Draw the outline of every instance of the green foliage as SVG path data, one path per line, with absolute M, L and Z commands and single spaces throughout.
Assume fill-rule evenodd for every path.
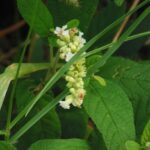
M 127 141 L 125 145 L 126 146 L 126 150 L 141 150 L 141 148 L 139 144 L 133 141 Z
M 46 150 L 50 149 L 55 150 L 67 150 L 65 149 L 72 150 L 90 150 L 90 148 L 87 142 L 83 140 L 75 139 L 70 139 L 66 140 L 42 140 L 35 143 L 28 149 L 31 150 Z
M 121 6 L 124 2 L 124 0 L 115 0 L 113 1 L 117 4 L 115 5 Z
M 96 125 L 98 129 L 102 134 L 106 145 L 108 150 L 121 150 L 125 149 L 124 145 L 127 140 L 134 139 L 135 137 L 135 130 L 134 126 L 133 117 L 132 107 L 130 101 L 129 101 L 127 96 L 121 88 L 115 84 L 109 81 L 106 82 L 106 86 L 102 86 L 97 80 L 91 79 L 91 80 L 88 87 L 87 88 L 87 94 L 85 98 L 84 105 L 85 109 Z
M 118 82 L 125 91 L 129 98 L 132 103 L 134 109 L 135 119 L 136 130 L 138 138 L 140 138 L 140 136 L 146 123 L 149 119 L 150 109 L 150 103 L 149 101 L 150 95 L 149 91 L 150 89 L 149 83 L 150 84 L 149 78 L 150 80 L 150 75 L 149 71 L 150 69 L 150 65 L 148 64 L 139 64 L 130 60 L 125 59 L 121 58 L 111 58 L 103 68 L 101 68 L 100 73 L 100 75 L 104 76 L 108 79 L 112 79 Z
M 15 79 L 16 69 L 17 71 L 18 64 L 13 64 L 9 66 L 8 66 L 3 74 L 0 75 L 0 84 L 1 82 L 0 91 L 0 110 L 3 103 L 5 96 L 9 86 L 10 82 Z M 21 68 L 19 72 L 19 78 L 34 72 L 41 70 L 47 69 L 49 66 L 49 64 L 45 63 L 46 64 L 42 63 L 39 63 L 35 64 L 25 63 L 27 64 L 23 64 L 22 63 Z
M 16 150 L 16 148 L 9 143 L 8 142 L 4 142 L 0 141 L 0 150 Z
M 66 3 L 66 0 L 48 0 L 48 7 L 51 12 L 53 16 L 58 16 L 54 18 L 54 23 L 55 21 L 56 26 L 61 26 L 65 24 L 69 21 L 67 20 L 75 19 L 75 18 L 79 20 L 80 22 L 80 27 L 83 32 L 87 31 L 88 27 L 93 16 L 96 10 L 96 8 L 98 4 L 98 0 L 80 0 L 79 3 L 79 7 L 77 7 L 73 5 L 68 5 L 68 3 Z
M 62 130 L 62 138 L 84 138 L 87 131 L 88 116 L 87 115 L 83 109 L 78 109 L 72 108 L 71 110 L 65 111 L 67 110 L 62 110 L 62 109 L 58 111 L 61 122 Z M 79 129 L 80 127 L 80 131 Z
M 67 23 L 67 27 L 70 28 L 78 27 L 79 25 L 80 24 L 78 19 L 73 19 L 68 22 Z
M 43 36 L 47 36 L 49 32 L 50 28 L 54 27 L 53 26 L 53 19 L 50 13 L 47 8 L 41 0 L 17 0 L 18 8 L 21 14 L 27 22 L 34 30 L 36 32 L 40 35 Z
M 147 143 L 150 143 L 150 122 L 149 120 L 145 127 L 141 138 L 141 144 L 146 147 L 149 148 L 150 148 L 150 145 Z
M 148 4 L 149 0 L 142 1 L 138 6 L 126 13 L 129 2 L 124 0 L 108 0 L 110 1 L 90 0 L 17 0 L 17 5 L 22 16 L 30 27 L 29 33 L 26 40 L 18 63 L 8 66 L 0 76 L 0 115 L 1 119 L 0 132 L 0 137 L 4 142 L 0 142 L 0 150 L 16 150 L 15 146 L 19 150 L 102 150 L 149 150 L 150 144 L 150 122 L 148 122 L 150 113 L 150 65 L 149 61 L 140 63 L 130 60 L 118 57 L 111 57 L 118 49 L 122 49 L 122 43 L 135 39 L 150 35 L 149 26 L 147 23 L 149 19 L 150 8 Z M 85 35 L 87 42 L 78 52 L 73 55 L 69 61 L 65 62 L 59 59 L 59 55 L 62 49 L 58 49 L 58 37 L 53 33 L 55 28 L 64 26 L 65 24 L 69 28 L 78 27 Z M 67 110 L 59 107 L 63 104 L 67 106 L 70 101 L 75 101 L 71 97 L 67 97 L 68 91 L 73 95 L 74 89 L 66 89 L 66 84 L 64 77 L 74 64 L 83 57 L 88 57 L 86 60 L 86 70 L 81 70 L 75 67 L 80 72 L 87 72 L 86 76 L 79 85 L 83 84 L 86 91 L 86 94 L 77 85 L 77 95 L 79 101 L 84 99 L 82 108 L 74 108 L 75 104 L 72 102 L 71 108 Z M 60 32 L 60 45 L 68 52 L 67 46 L 72 50 L 77 48 L 82 41 L 81 34 L 76 33 L 76 30 L 64 31 L 57 28 Z M 128 25 L 124 29 L 117 41 L 112 41 L 121 24 L 127 16 L 131 15 L 140 9 L 130 20 Z M 12 80 L 15 80 L 13 85 L 12 92 L 5 95 Z M 76 73 L 74 71 L 74 75 L 69 74 L 70 83 L 74 84 L 74 77 Z M 140 48 L 143 41 L 134 46 L 136 50 Z M 29 76 L 32 73 L 41 70 L 48 70 L 44 72 L 35 73 Z M 72 38 L 77 38 L 77 41 L 72 44 Z M 24 60 L 32 63 L 21 63 Z M 49 62 L 47 63 L 33 63 L 32 62 Z M 53 27 L 53 18 L 56 25 Z M 140 33 L 131 36 L 132 33 Z M 141 143 L 137 144 L 141 137 Z M 77 37 L 73 37 L 75 32 Z M 34 35 L 32 29 L 36 32 Z M 11 144 L 15 144 L 14 148 Z M 5 105 L 3 104 L 5 98 Z M 29 51 L 26 51 L 29 47 Z

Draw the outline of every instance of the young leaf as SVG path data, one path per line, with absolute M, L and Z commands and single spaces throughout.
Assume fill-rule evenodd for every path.
M 106 86 L 102 86 L 97 80 L 91 79 L 87 88 L 87 93 L 84 102 L 84 106 L 87 112 L 92 119 L 96 125 L 99 131 L 100 132 L 101 132 L 108 150 L 124 150 L 125 148 L 125 143 L 127 140 L 131 140 L 135 138 L 135 131 L 133 117 L 133 112 L 131 104 L 127 96 L 121 88 L 117 85 L 109 81 L 106 82 Z
M 78 19 L 73 19 L 68 22 L 67 23 L 67 27 L 70 28 L 78 27 L 80 23 Z
M 16 72 L 18 65 L 19 64 L 13 64 L 9 66 L 8 66 L 3 74 L 0 75 L 0 82 L 1 86 L 0 87 L 0 109 L 1 109 L 4 99 L 10 83 L 13 79 L 14 80 Z M 47 63 L 39 64 L 41 63 L 33 64 L 29 64 L 31 63 L 25 64 L 26 63 L 22 64 L 19 74 L 19 78 L 20 77 L 24 76 L 33 72 L 35 72 L 39 70 L 43 70 L 48 68 L 49 66 L 49 64 Z
M 39 35 L 44 36 L 48 35 L 49 30 L 53 27 L 53 20 L 51 15 L 47 8 L 42 1 L 43 0 L 17 0 L 18 8 L 20 12 L 23 17 L 32 28 L 33 26 L 33 28 Z
M 127 150 L 141 150 L 141 148 L 139 144 L 134 141 L 128 141 L 125 143 L 126 149 Z
M 144 129 L 141 139 L 141 144 L 146 147 L 149 148 L 150 148 L 150 120 L 149 120 Z
M 121 6 L 124 2 L 124 0 L 115 0 L 113 1 L 117 4 L 115 5 Z
M 0 150 L 17 150 L 14 146 L 7 142 L 0 141 Z
M 69 139 L 63 140 L 60 139 L 56 140 L 42 140 L 35 143 L 27 150 L 90 150 L 90 148 L 87 142 L 83 140 L 75 139 Z

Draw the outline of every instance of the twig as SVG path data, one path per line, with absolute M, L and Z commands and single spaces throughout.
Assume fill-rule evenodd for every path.
M 131 16 L 130 14 L 129 16 L 127 16 L 121 25 L 119 29 L 113 39 L 113 42 L 117 41 L 123 31 L 127 24 Z M 130 8 L 130 10 L 134 9 L 138 4 L 140 1 L 141 0 L 134 0 Z
M 25 25 L 25 21 L 23 20 L 22 20 L 18 22 L 17 23 L 10 26 L 5 29 L 0 30 L 0 38 L 8 34 L 17 30 Z

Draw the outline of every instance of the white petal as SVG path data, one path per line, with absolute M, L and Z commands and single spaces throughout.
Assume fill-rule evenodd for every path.
M 70 52 L 69 51 L 66 55 L 65 59 L 67 63 L 72 57 L 76 54 L 74 54 Z
M 65 101 L 61 101 L 59 102 L 61 107 L 65 109 L 70 109 L 70 104 L 67 102 Z

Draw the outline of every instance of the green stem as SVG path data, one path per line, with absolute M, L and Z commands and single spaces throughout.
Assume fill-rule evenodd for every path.
M 30 29 L 28 33 L 27 38 L 25 42 L 25 44 L 22 51 L 19 61 L 18 67 L 16 72 L 15 79 L 13 84 L 12 91 L 10 97 L 8 109 L 8 111 L 6 125 L 6 133 L 7 133 L 5 137 L 5 140 L 8 140 L 10 135 L 10 128 L 9 128 L 11 120 L 11 116 L 13 104 L 13 101 L 14 97 L 17 84 L 19 73 L 21 67 L 21 63 L 22 65 L 23 60 L 27 47 L 29 43 L 28 41 L 29 41 L 32 30 Z
M 45 115 L 53 108 L 55 107 L 53 106 L 56 106 L 60 100 L 61 99 L 62 99 L 66 96 L 67 92 L 67 90 L 64 90 L 61 94 L 56 97 L 53 101 L 48 104 L 39 112 L 31 119 L 24 125 L 23 126 L 11 139 L 10 137 L 10 142 L 13 143 L 19 138 L 28 130 L 36 123 Z
M 12 92 L 11 93 L 8 107 L 8 111 L 6 125 L 6 131 L 5 140 L 8 140 L 10 136 L 10 132 L 11 128 L 10 130 L 11 117 L 13 105 L 13 101 L 16 89 L 18 79 L 19 73 L 21 66 L 21 65 L 23 61 L 24 56 L 28 45 L 29 43 L 30 38 L 32 31 L 33 26 L 36 14 L 37 9 L 38 7 L 39 1 L 36 1 L 35 5 L 36 5 L 34 12 L 33 19 L 32 18 L 31 28 L 30 28 L 26 39 L 25 42 L 21 55 L 19 60 L 19 64 L 16 72 L 14 83 L 12 88 Z
M 114 42 L 110 43 L 99 48 L 97 48 L 85 54 L 83 57 L 87 57 L 102 51 L 108 49 L 106 48 L 110 48 L 114 43 L 112 43 Z M 150 31 L 146 31 L 148 32 L 144 32 L 142 33 L 136 34 L 127 38 L 125 41 L 125 42 L 137 39 L 138 38 L 139 38 L 150 35 Z

